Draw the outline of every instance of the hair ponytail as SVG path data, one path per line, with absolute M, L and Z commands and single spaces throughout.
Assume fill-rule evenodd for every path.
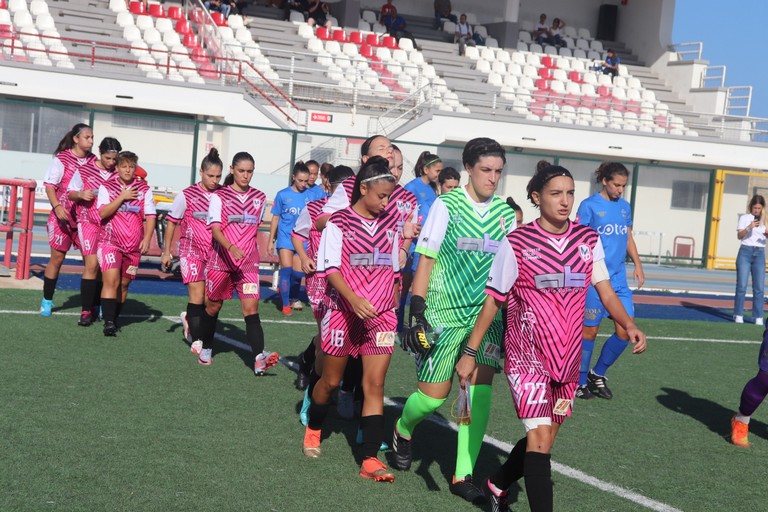
M 78 136 L 82 131 L 86 129 L 90 130 L 92 128 L 90 126 L 84 123 L 77 123 L 72 127 L 70 131 L 66 133 L 64 137 L 60 140 L 54 152 L 54 156 L 66 150 L 72 149 L 75 145 L 74 138 Z
M 565 176 L 573 178 L 570 172 L 562 166 L 550 165 L 549 166 L 537 168 L 536 172 L 529 182 L 526 188 L 527 192 L 527 197 L 536 208 L 540 206 L 534 202 L 532 195 L 535 192 L 540 194 L 547 183 L 556 176 Z
M 201 171 L 204 172 L 212 166 L 216 166 L 223 169 L 223 163 L 220 158 L 218 150 L 214 147 L 212 147 L 209 152 L 204 158 L 201 163 Z
M 247 152 L 237 152 L 232 159 L 231 168 L 235 168 L 240 161 L 246 160 L 255 163 L 255 161 L 252 156 Z M 234 175 L 231 171 L 225 178 L 224 182 L 224 186 L 230 186 L 234 184 Z
M 363 183 L 368 186 L 372 183 L 383 179 L 395 183 L 396 179 L 389 170 L 389 163 L 386 158 L 378 156 L 373 156 L 361 167 L 357 175 L 352 193 L 351 204 L 354 205 L 362 196 L 360 188 Z

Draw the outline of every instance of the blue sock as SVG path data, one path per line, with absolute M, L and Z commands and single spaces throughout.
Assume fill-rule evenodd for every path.
M 295 300 L 300 300 L 300 296 L 301 282 L 304 276 L 303 272 L 292 270 L 291 276 L 290 291 L 290 297 Z
M 609 367 L 615 363 L 626 348 L 628 344 L 628 340 L 623 340 L 614 333 L 605 343 L 594 369 L 595 373 L 601 376 L 605 376 Z
M 594 340 L 589 340 L 583 337 L 582 342 L 582 353 L 580 371 L 579 386 L 587 385 L 587 375 L 590 369 L 590 365 L 595 342 Z
M 283 306 L 285 307 L 290 305 L 289 301 L 290 283 L 291 278 L 292 268 L 281 268 L 279 271 L 279 291 Z

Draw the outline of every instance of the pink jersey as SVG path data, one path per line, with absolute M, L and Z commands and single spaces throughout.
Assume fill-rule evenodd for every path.
M 136 189 L 138 194 L 136 199 L 123 202 L 112 216 L 102 220 L 102 228 L 100 238 L 100 243 L 116 247 L 125 252 L 137 251 L 144 236 L 144 218 L 156 216 L 154 200 L 150 188 L 144 180 L 134 180 L 130 185 L 126 186 L 119 180 L 119 176 L 115 175 L 100 186 L 97 202 L 97 207 L 99 211 L 106 205 L 115 200 L 125 188 L 132 187 Z
M 598 234 L 589 227 L 571 223 L 565 233 L 556 235 L 547 232 L 535 221 L 515 229 L 507 237 L 507 243 L 502 241 L 489 273 L 486 292 L 499 300 L 508 301 L 507 328 L 505 334 L 506 374 L 546 374 L 552 381 L 564 383 L 578 380 L 581 351 L 582 329 L 587 289 L 592 279 L 594 265 L 605 258 Z
M 73 226 L 76 219 L 76 214 L 73 207 L 73 202 L 68 199 L 68 190 L 69 184 L 75 172 L 96 160 L 97 157 L 91 153 L 82 158 L 78 157 L 70 150 L 66 150 L 57 154 L 52 161 L 47 170 L 44 180 L 45 187 L 53 188 L 56 192 L 56 197 L 60 204 L 69 212 L 73 222 Z
M 244 257 L 236 261 L 226 247 L 221 247 L 217 242 L 213 241 L 207 268 L 224 271 L 258 272 L 260 259 L 259 251 L 257 245 L 257 234 L 263 218 L 266 197 L 264 193 L 250 186 L 246 192 L 239 192 L 230 186 L 225 186 L 214 193 L 210 199 L 207 222 L 209 226 L 219 225 L 226 239 L 244 252 Z
M 350 207 L 332 214 L 322 234 L 318 256 L 318 272 L 326 276 L 339 271 L 346 283 L 357 295 L 366 298 L 379 313 L 394 309 L 394 284 L 400 270 L 398 257 L 399 243 L 399 235 L 397 229 L 397 217 L 386 210 L 375 219 L 367 219 L 362 217 Z M 348 311 L 353 311 L 351 305 L 328 284 L 327 305 L 330 309 Z
M 94 224 L 100 224 L 101 222 L 97 207 L 97 198 L 100 186 L 114 176 L 114 171 L 103 169 L 97 165 L 98 159 L 93 159 L 75 172 L 70 181 L 68 187 L 68 191 L 80 191 L 91 190 L 94 194 L 94 199 L 90 201 L 75 201 L 75 208 L 78 223 L 87 222 Z
M 167 217 L 169 221 L 178 224 L 181 232 L 179 240 L 179 257 L 184 258 L 206 259 L 211 250 L 212 244 L 212 236 L 207 221 L 209 210 L 210 200 L 214 193 L 206 190 L 201 184 L 197 183 L 185 189 L 175 197 L 170 211 Z
M 327 197 L 309 202 L 306 207 L 300 214 L 292 233 L 293 236 L 303 241 L 307 242 L 306 255 L 316 263 L 316 257 L 318 250 L 322 233 L 316 229 L 315 222 L 322 213 L 322 209 L 328 201 Z

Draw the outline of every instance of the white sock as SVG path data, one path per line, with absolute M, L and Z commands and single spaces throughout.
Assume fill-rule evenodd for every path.
M 739 413 L 738 413 L 733 417 L 738 421 L 747 424 L 749 424 L 750 420 L 750 416 L 745 416 Z

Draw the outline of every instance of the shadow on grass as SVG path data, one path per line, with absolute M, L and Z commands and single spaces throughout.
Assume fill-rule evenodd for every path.
M 660 389 L 666 394 L 656 396 L 658 402 L 665 407 L 675 412 L 691 417 L 709 428 L 712 432 L 729 441 L 730 437 L 730 421 L 734 413 L 733 409 L 725 407 L 706 398 L 695 397 L 684 391 L 665 387 Z M 752 419 L 749 425 L 750 433 L 768 441 L 768 424 Z
M 127 326 L 138 323 L 147 322 L 153 323 L 162 317 L 163 313 L 159 310 L 151 307 L 141 301 L 134 299 L 129 295 L 117 321 L 121 329 Z M 66 301 L 58 307 L 54 308 L 54 312 L 72 309 L 80 310 L 81 306 L 80 294 L 74 294 L 67 297 Z
M 717 319 L 731 321 L 733 315 L 719 308 L 699 304 L 694 302 L 682 301 L 681 304 L 684 308 L 698 312 Z

